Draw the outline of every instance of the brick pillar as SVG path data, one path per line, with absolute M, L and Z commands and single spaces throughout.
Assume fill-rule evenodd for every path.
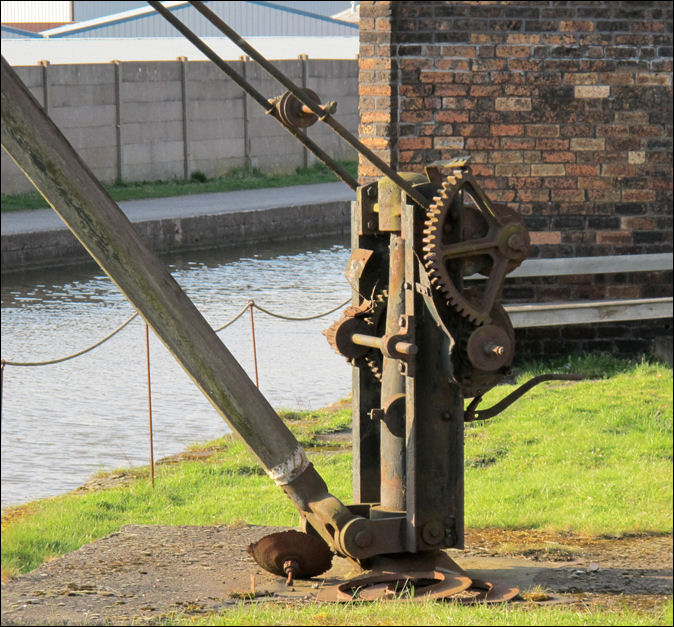
M 398 169 L 397 131 L 398 127 L 398 67 L 397 54 L 392 41 L 393 8 L 396 3 L 389 1 L 361 2 L 360 9 L 359 90 L 360 101 L 359 106 L 361 113 L 359 132 L 360 139 L 381 158 L 394 168 Z M 359 167 L 359 173 L 361 184 L 381 176 L 380 172 L 361 157 Z
M 668 252 L 672 250 L 672 4 L 663 1 L 529 2 L 510 3 L 487 1 L 361 2 L 360 94 L 361 138 L 399 170 L 421 171 L 426 163 L 463 154 L 472 154 L 473 171 L 492 200 L 508 204 L 523 215 L 532 234 L 534 256 L 551 257 Z M 554 285 L 520 285 L 511 291 L 512 300 L 648 297 L 672 294 L 672 273 L 656 273 L 647 277 L 606 276 L 599 279 L 554 281 Z M 363 182 L 379 174 L 369 166 L 361 163 L 360 175 Z

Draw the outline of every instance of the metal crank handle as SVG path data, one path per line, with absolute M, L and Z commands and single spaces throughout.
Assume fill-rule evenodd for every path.
M 477 407 L 482 400 L 482 396 L 475 397 L 471 402 L 467 408 L 464 415 L 464 422 L 470 422 L 478 420 L 485 420 L 496 416 L 534 387 L 539 384 L 548 381 L 579 381 L 587 379 L 584 375 L 570 374 L 544 374 L 532 378 L 493 406 L 487 409 L 477 410 Z
M 380 349 L 385 356 L 392 358 L 403 358 L 416 355 L 418 348 L 416 344 L 406 341 L 407 336 L 398 334 L 394 334 L 389 336 L 379 337 L 359 333 L 355 333 L 351 336 L 351 340 L 355 345 L 364 346 Z

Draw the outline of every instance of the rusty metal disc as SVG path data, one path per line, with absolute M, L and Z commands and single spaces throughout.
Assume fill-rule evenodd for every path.
M 498 603 L 510 601 L 516 597 L 519 593 L 519 589 L 478 579 L 473 579 L 471 585 L 466 592 L 471 593 L 475 593 L 470 596 L 455 599 L 463 604 L 486 603 Z
M 512 341 L 506 330 L 499 326 L 491 324 L 478 327 L 469 336 L 466 348 L 468 357 L 472 365 L 477 369 L 488 372 L 492 372 L 510 364 L 513 358 L 514 346 Z
M 465 590 L 471 585 L 471 579 L 458 573 L 436 569 L 427 571 L 412 571 L 397 573 L 393 572 L 373 574 L 350 580 L 336 586 L 336 600 L 342 601 L 361 600 L 371 601 L 392 599 L 413 600 L 423 601 L 448 598 Z
M 330 569 L 332 561 L 332 552 L 326 543 L 320 538 L 293 530 L 267 535 L 257 542 L 249 545 L 247 551 L 263 569 L 280 576 L 288 576 L 290 567 L 292 569 L 293 577 L 302 579 L 317 576 Z
M 303 104 L 290 92 L 286 92 L 281 98 L 277 106 L 282 120 L 288 125 L 297 128 L 306 128 L 314 124 L 319 119 L 313 112 L 307 111 Z M 317 104 L 321 104 L 320 98 L 313 90 L 304 88 L 304 93 Z

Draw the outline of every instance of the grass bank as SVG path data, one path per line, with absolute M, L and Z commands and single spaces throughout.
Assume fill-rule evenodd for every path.
M 552 364 L 530 364 L 520 373 L 518 384 L 544 370 L 579 372 L 598 379 L 575 382 L 553 382 L 540 385 L 494 420 L 466 425 L 466 526 L 470 528 L 545 529 L 613 536 L 672 532 L 672 368 L 657 363 L 624 361 L 600 357 L 583 357 Z M 269 479 L 237 438 L 228 437 L 198 446 L 157 469 L 155 490 L 150 485 L 147 468 L 125 469 L 97 479 L 105 488 L 79 491 L 2 512 L 2 560 L 3 576 L 13 576 L 115 531 L 126 523 L 184 525 L 232 524 L 297 525 L 297 514 L 289 501 Z M 655 625 L 672 623 L 672 603 L 651 614 L 622 611 L 579 611 L 556 608 L 465 608 L 433 604 L 405 607 L 380 605 L 322 606 L 282 606 L 257 602 L 214 617 L 175 617 L 170 624 L 380 624 Z M 281 412 L 337 498 L 351 500 L 351 445 L 325 437 L 350 427 L 350 410 L 346 407 L 308 412 Z M 485 407 L 505 396 L 515 386 L 500 386 L 486 395 Z
M 291 186 L 330 182 L 339 180 L 324 164 L 319 162 L 309 167 L 298 167 L 295 171 L 287 173 L 264 173 L 257 169 L 236 168 L 219 177 L 209 178 L 200 172 L 195 172 L 189 180 L 176 179 L 168 181 L 154 181 L 132 182 L 104 185 L 111 196 L 117 202 L 129 200 L 167 197 L 206 193 Z M 45 208 L 49 207 L 43 197 L 37 191 L 29 193 L 12 195 L 2 194 L 1 211 L 6 212 Z M 357 179 L 357 161 L 341 161 L 340 164 L 353 176 Z

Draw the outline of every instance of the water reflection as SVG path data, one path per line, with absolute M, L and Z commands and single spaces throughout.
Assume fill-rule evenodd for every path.
M 6 367 L 4 372 L 2 424 L 2 506 L 60 493 L 78 486 L 96 470 L 148 463 L 148 446 L 145 327 L 138 318 L 110 341 L 82 357 L 56 365 L 37 368 Z M 347 241 L 332 238 L 261 247 L 199 252 L 164 258 L 173 275 L 215 329 L 229 320 L 252 298 L 268 310 L 295 317 L 324 312 L 350 296 L 343 272 L 349 254 Z M 95 266 L 89 265 L 5 275 L 2 281 L 2 357 L 9 361 L 40 361 L 70 355 L 100 340 L 134 312 L 113 283 Z M 351 372 L 344 360 L 332 352 L 321 333 L 339 314 L 313 321 L 289 322 L 256 313 L 255 328 L 261 390 L 274 407 L 317 408 L 349 394 Z M 155 459 L 181 451 L 191 442 L 208 440 L 227 432 L 227 426 L 158 340 L 150 338 Z M 218 334 L 249 375 L 254 376 L 250 321 L 247 315 Z

